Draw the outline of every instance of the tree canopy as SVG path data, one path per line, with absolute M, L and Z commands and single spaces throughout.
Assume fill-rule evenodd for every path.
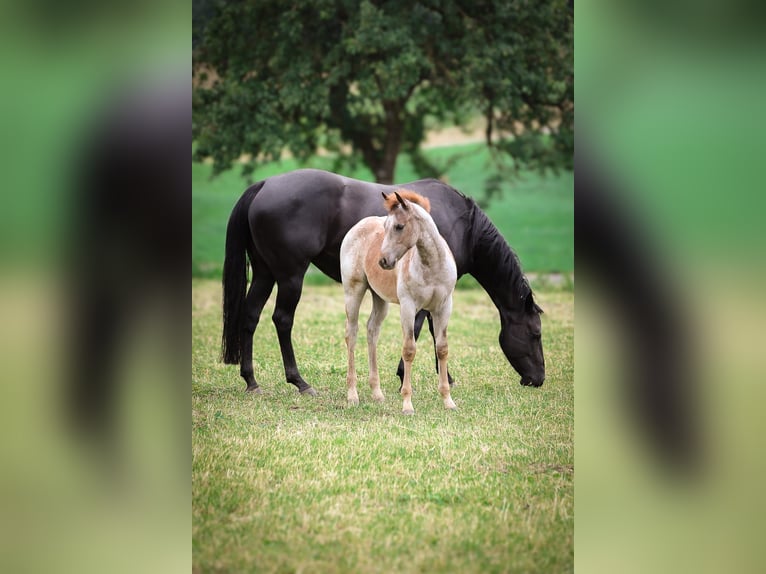
M 277 158 L 285 150 L 302 159 L 315 153 L 320 147 L 337 153 L 341 161 L 365 163 L 379 182 L 391 183 L 398 154 L 407 152 L 422 175 L 436 175 L 420 151 L 428 121 L 460 124 L 479 112 L 487 119 L 487 142 L 518 167 L 572 167 L 574 108 L 573 79 L 573 12 L 569 0 L 389 0 L 385 1 L 355 0 L 208 0 L 194 8 L 193 65 L 194 80 L 193 131 L 196 158 L 213 157 L 215 171 L 225 170 L 244 154 L 251 158 L 243 168 L 249 173 L 257 162 Z

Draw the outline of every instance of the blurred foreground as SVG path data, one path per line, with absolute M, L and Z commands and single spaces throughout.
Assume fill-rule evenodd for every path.
M 766 315 L 763 293 L 764 269 L 762 138 L 765 117 L 760 109 L 766 96 L 766 46 L 746 3 L 668 3 L 658 6 L 635 2 L 611 3 L 589 0 L 577 3 L 577 76 L 576 259 L 578 266 L 576 345 L 576 565 L 583 572 L 761 572 L 766 564 L 758 523 L 766 508 L 760 485 L 765 465 L 762 443 L 766 424 L 757 411 L 766 399 L 764 355 L 758 331 Z
M 186 266 L 189 205 L 188 136 L 178 136 L 180 118 L 190 110 L 188 95 L 174 89 L 188 81 L 188 9 L 162 3 L 104 6 L 97 12 L 57 12 L 44 2 L 6 8 L 0 52 L 5 84 L 0 111 L 3 208 L 0 212 L 1 419 L 5 427 L 0 440 L 0 567 L 3 571 L 118 572 L 190 570 L 188 298 Z M 587 146 L 590 165 L 613 189 L 610 201 L 628 219 L 623 228 L 652 270 L 651 300 L 673 316 L 671 336 L 648 307 L 639 313 L 614 288 L 630 261 L 611 267 L 593 251 L 576 254 L 592 258 L 593 272 L 578 272 L 576 355 L 576 565 L 583 572 L 758 572 L 766 566 L 759 525 L 766 507 L 760 488 L 763 460 L 764 359 L 760 331 L 766 311 L 763 295 L 764 270 L 762 140 L 766 94 L 766 51 L 759 28 L 744 3 L 664 4 L 662 14 L 644 3 L 586 0 L 577 4 L 578 147 Z M 667 351 L 661 360 L 680 373 L 669 413 L 680 413 L 678 431 L 694 438 L 663 448 L 662 438 L 677 439 L 672 426 L 655 433 L 651 405 L 668 406 L 656 381 L 668 378 L 668 371 L 637 362 L 629 317 L 643 316 Z M 622 392 L 643 375 L 655 401 Z M 674 463 L 673 453 L 683 460 L 686 443 L 696 450 L 689 465 Z M 113 129 L 121 135 L 115 148 L 106 143 Z
M 189 510 L 190 491 L 188 325 L 188 251 L 190 196 L 188 173 L 190 98 L 188 87 L 188 7 L 170 3 L 100 4 L 89 9 L 50 1 L 4 6 L 0 39 L 4 87 L 0 102 L 0 152 L 3 180 L 0 214 L 0 386 L 3 390 L 0 414 L 4 427 L 0 444 L 0 570 L 7 572 L 187 572 L 191 566 Z

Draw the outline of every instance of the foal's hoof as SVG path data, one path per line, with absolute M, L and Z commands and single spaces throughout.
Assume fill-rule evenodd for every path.
M 249 386 L 247 387 L 245 392 L 250 394 L 259 395 L 263 394 L 262 390 L 259 386 L 255 385 L 253 386 Z
M 402 412 L 403 415 L 408 415 L 408 416 L 412 415 L 416 414 L 415 413 L 414 409 L 403 409 Z
M 317 391 L 311 387 L 307 387 L 307 388 L 300 391 L 298 392 L 303 395 L 313 396 L 317 396 Z

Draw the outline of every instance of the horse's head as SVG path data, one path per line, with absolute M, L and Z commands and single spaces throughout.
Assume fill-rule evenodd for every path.
M 500 345 L 509 362 L 521 376 L 520 385 L 540 387 L 545 379 L 545 364 L 541 336 L 541 320 L 540 315 L 543 311 L 534 301 L 531 290 L 525 297 L 521 308 L 501 314 L 501 330 L 499 338 Z
M 403 190 L 401 196 L 397 191 L 387 196 L 383 194 L 388 213 L 384 226 L 385 235 L 381 247 L 381 257 L 378 264 L 384 269 L 393 269 L 396 264 L 404 255 L 407 251 L 415 245 L 418 239 L 420 227 L 418 224 L 420 216 L 412 204 L 420 204 L 427 212 L 430 207 L 428 200 L 412 192 L 407 192 Z

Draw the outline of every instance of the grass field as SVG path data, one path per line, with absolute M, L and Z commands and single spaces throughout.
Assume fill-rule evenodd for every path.
M 516 180 L 505 185 L 502 199 L 493 202 L 487 210 L 488 215 L 518 254 L 526 272 L 572 272 L 574 268 L 573 257 L 573 173 L 564 172 L 557 176 L 549 175 L 544 177 L 536 173 L 524 173 Z M 192 167 L 193 194 L 192 213 L 192 275 L 196 277 L 220 277 L 223 258 L 226 224 L 233 205 L 247 186 L 236 168 L 211 180 L 211 166 L 193 162 Z M 448 173 L 449 183 L 462 192 L 477 198 L 481 196 L 484 179 L 491 171 L 486 150 L 481 143 L 429 149 L 426 153 L 436 162 L 444 162 L 453 155 L 460 154 L 461 158 Z M 324 157 L 315 157 L 306 165 L 300 166 L 293 159 L 272 163 L 255 172 L 255 180 L 301 167 L 332 168 L 332 159 Z M 402 156 L 397 169 L 397 181 L 404 182 L 418 179 L 406 158 Z M 361 169 L 346 175 L 370 181 L 374 180 L 368 171 Z M 312 275 L 309 280 L 320 279 Z
M 303 376 L 319 391 L 319 397 L 303 397 L 285 382 L 275 332 L 270 320 L 274 297 L 266 306 L 254 342 L 256 377 L 265 392 L 260 396 L 245 395 L 237 367 L 218 363 L 220 332 L 220 287 L 218 281 L 192 280 L 193 470 L 193 570 L 197 572 L 557 572 L 573 570 L 574 517 L 573 512 L 573 292 L 548 290 L 537 293 L 543 309 L 543 339 L 547 363 L 547 380 L 541 389 L 522 388 L 497 343 L 499 324 L 495 309 L 482 289 L 456 291 L 450 330 L 450 370 L 458 383 L 452 392 L 458 411 L 444 411 L 436 387 L 431 344 L 423 339 L 413 369 L 415 417 L 402 416 L 395 368 L 400 353 L 401 333 L 395 307 L 384 323 L 378 350 L 385 404 L 372 404 L 366 384 L 366 343 L 362 326 L 357 354 L 361 404 L 354 409 L 345 406 L 345 359 L 343 298 L 340 286 L 306 286 L 297 314 L 293 337 Z M 369 296 L 363 304 L 361 321 L 365 321 L 370 308 Z

